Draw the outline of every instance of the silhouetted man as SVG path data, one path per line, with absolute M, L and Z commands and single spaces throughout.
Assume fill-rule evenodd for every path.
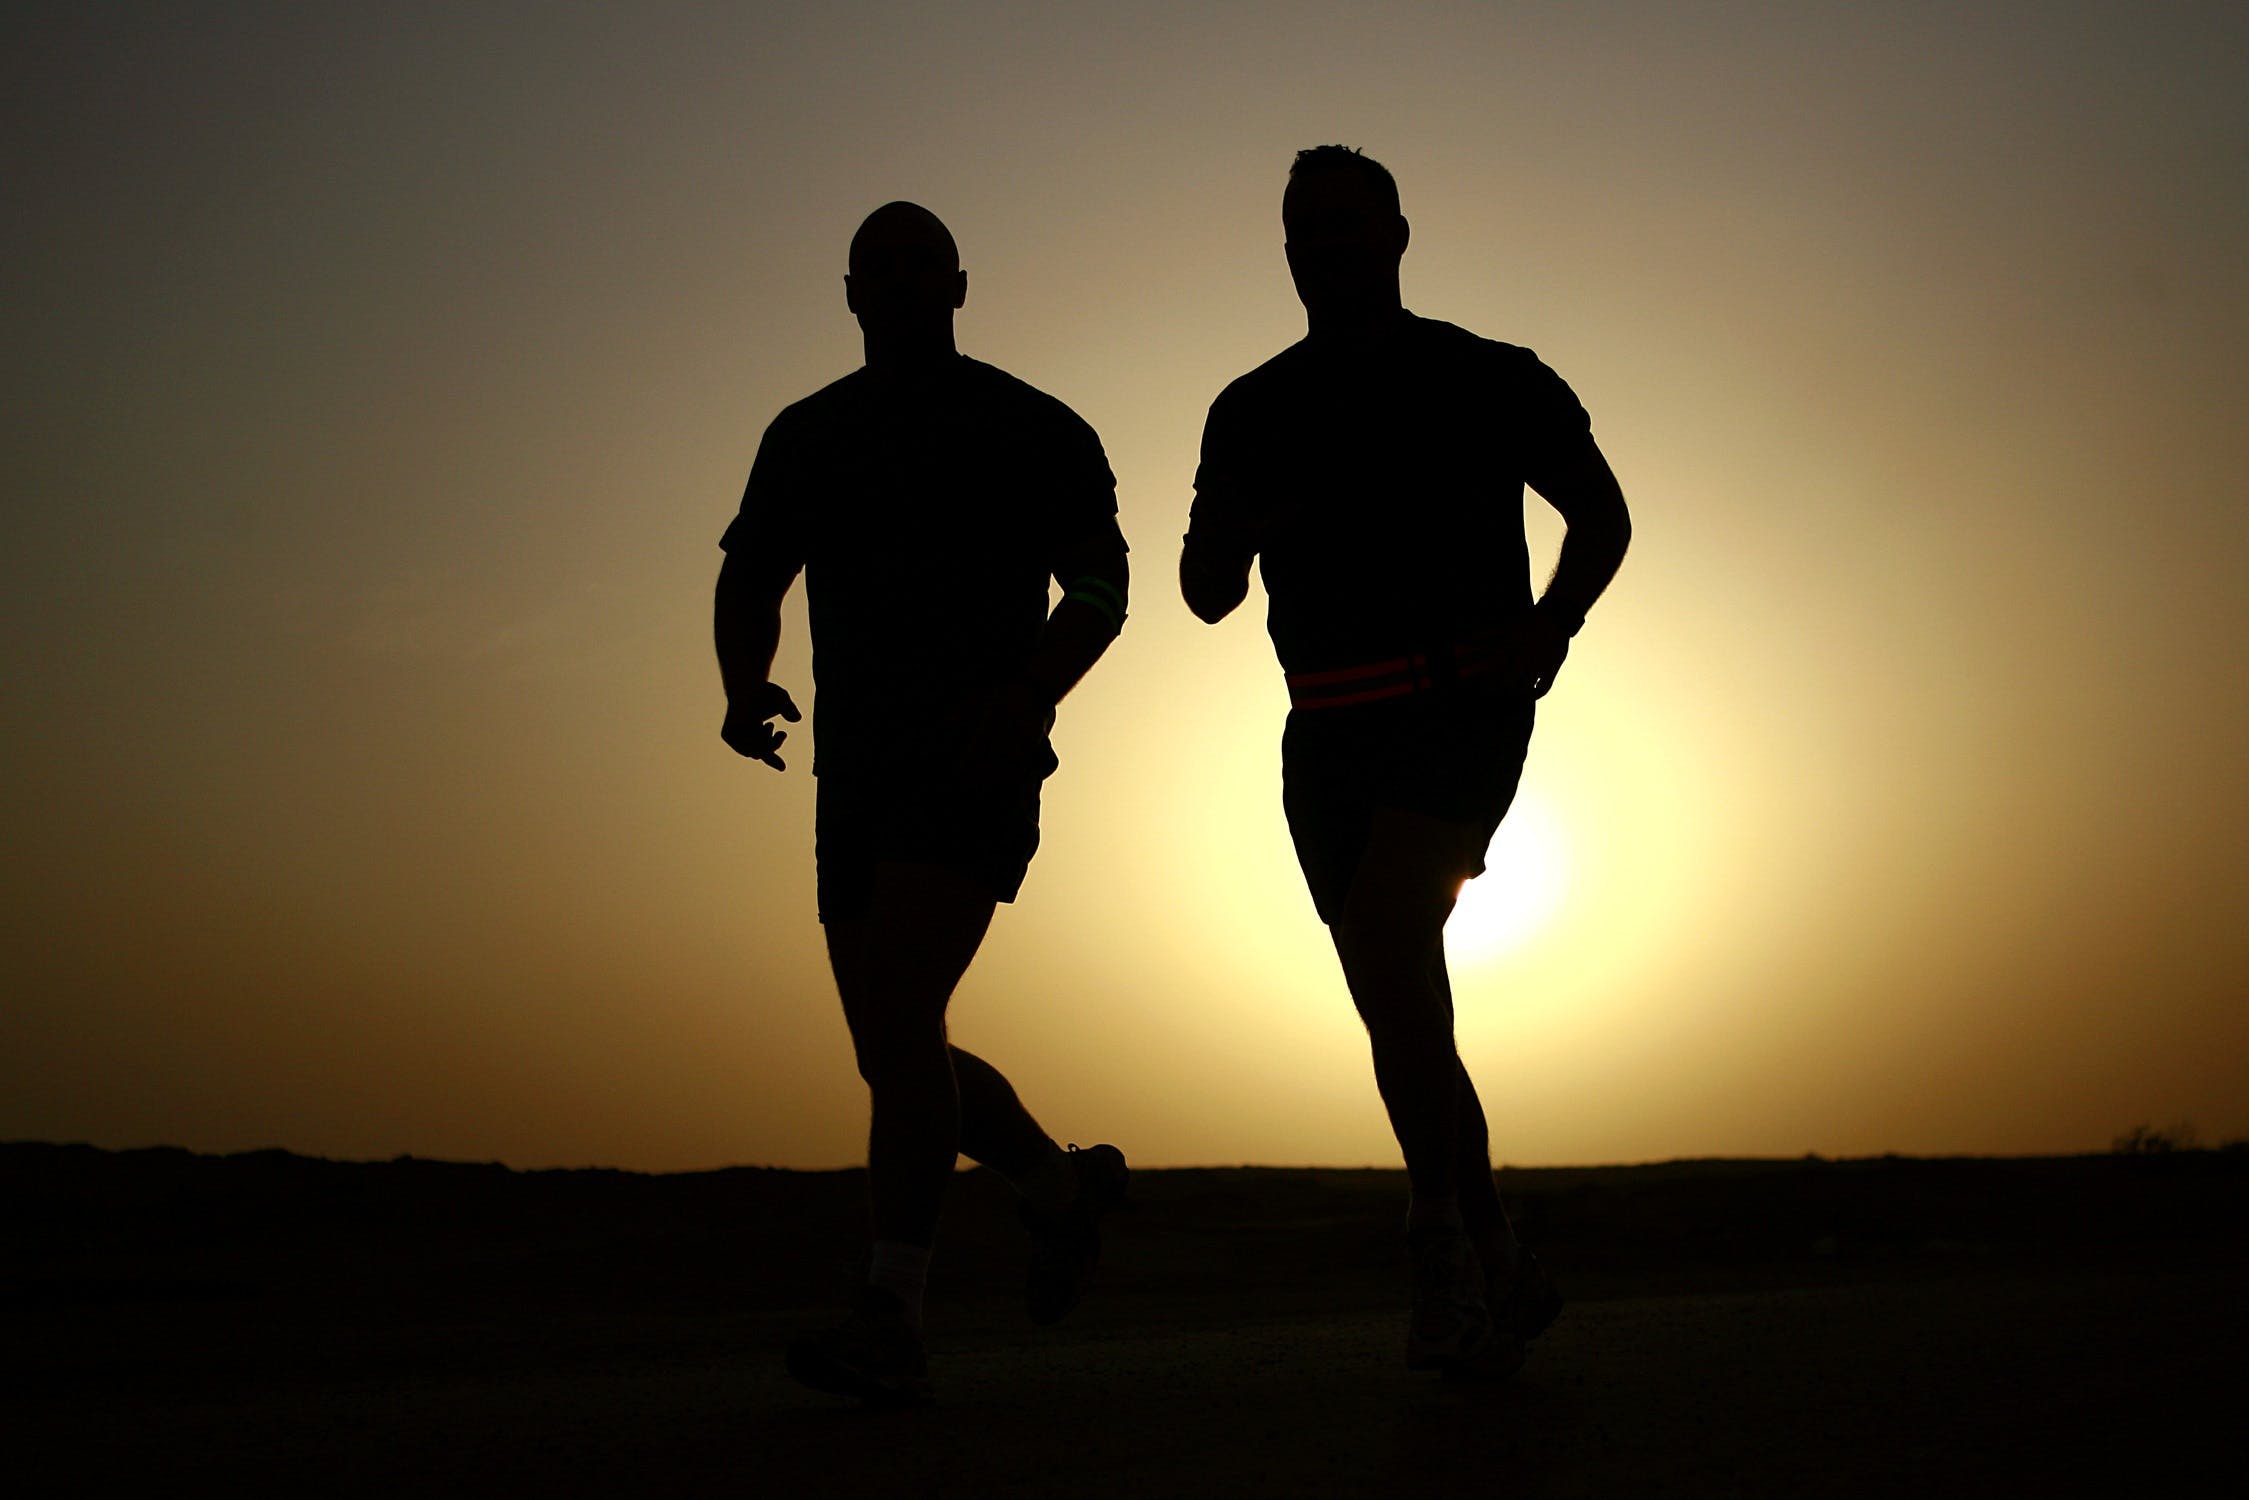
M 1404 310 L 1398 278 L 1410 231 L 1389 172 L 1354 150 L 1329 145 L 1297 154 L 1281 206 L 1288 264 L 1308 319 L 1308 336 L 1224 389 L 1209 412 L 1181 569 L 1182 592 L 1197 616 L 1215 624 L 1244 600 L 1252 559 L 1261 559 L 1270 631 L 1292 698 L 1283 744 L 1284 806 L 1301 866 L 1370 1039 L 1377 1083 L 1407 1165 L 1413 1292 L 1407 1364 L 1461 1374 L 1509 1374 L 1561 1305 L 1549 1279 L 1516 1240 L 1495 1190 L 1481 1103 L 1457 1055 L 1442 932 L 1463 881 L 1483 871 L 1483 853 L 1517 789 L 1538 698 L 1549 689 L 1586 614 L 1621 564 L 1631 529 L 1623 498 L 1570 388 L 1531 353 Z M 1521 508 L 1525 482 L 1566 518 L 1567 536 L 1551 583 L 1533 603 Z
M 869 1279 L 844 1325 L 791 1343 L 788 1367 L 806 1384 L 882 1406 L 928 1398 L 920 1309 L 942 1192 L 960 1153 L 993 1167 L 1017 1187 L 1033 1244 L 1028 1292 L 1033 1319 L 1050 1323 L 1070 1308 L 1098 1257 L 1098 1218 L 1122 1197 L 1127 1165 L 1113 1146 L 1063 1151 L 1031 1117 L 997 1069 L 947 1041 L 946 1006 L 1000 903 L 1014 899 L 1037 844 L 1040 783 L 1057 766 L 1048 742 L 1055 706 L 1104 651 L 1124 620 L 1127 566 L 1109 469 L 1096 434 L 1062 403 L 954 349 L 953 318 L 968 289 L 951 233 L 925 208 L 894 201 L 869 215 L 850 244 L 845 301 L 862 328 L 865 366 L 779 413 L 765 433 L 737 516 L 723 537 L 714 631 L 728 706 L 721 737 L 740 754 L 783 770 L 776 719 L 800 719 L 787 691 L 769 680 L 784 597 L 800 569 L 806 573 L 816 682 L 817 894 L 832 968 L 873 1111 L 868 1152 L 873 1246 Z M 1049 614 L 1049 579 L 1067 591 Z

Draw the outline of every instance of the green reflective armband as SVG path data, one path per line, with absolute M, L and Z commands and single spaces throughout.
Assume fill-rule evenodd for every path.
M 1110 581 L 1097 575 L 1087 575 L 1072 581 L 1064 596 L 1066 600 L 1075 600 L 1094 609 L 1110 622 L 1113 629 L 1120 631 L 1126 615 L 1124 594 Z

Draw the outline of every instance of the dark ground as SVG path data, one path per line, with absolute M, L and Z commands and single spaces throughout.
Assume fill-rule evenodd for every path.
M 334 1163 L 270 1152 L 231 1157 L 0 1145 L 0 1297 L 6 1309 L 7 1438 L 16 1493 L 260 1492 L 498 1494 L 1285 1494 L 1426 1493 L 1635 1495 L 2154 1494 L 2192 1492 L 2194 1474 L 2235 1469 L 2249 1332 L 2249 1152 L 2036 1159 L 1713 1162 L 1505 1172 L 1502 1188 L 1573 1302 L 1512 1384 L 1452 1387 L 1400 1369 L 1403 1182 L 1392 1172 L 1257 1169 L 1142 1172 L 1113 1228 L 1097 1295 L 1062 1329 L 1032 1329 L 1017 1305 L 1023 1246 L 1004 1187 L 966 1174 L 950 1202 L 930 1311 L 938 1408 L 872 1417 L 792 1385 L 778 1369 L 781 1340 L 841 1306 L 861 1257 L 858 1173 L 533 1171 L 434 1162 Z

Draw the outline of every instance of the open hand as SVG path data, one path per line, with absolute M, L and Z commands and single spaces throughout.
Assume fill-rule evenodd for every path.
M 787 769 L 778 752 L 788 732 L 775 729 L 770 721 L 777 717 L 791 723 L 800 722 L 801 714 L 786 690 L 771 682 L 763 682 L 740 702 L 730 701 L 721 731 L 722 740 L 742 756 L 760 761 L 779 771 Z

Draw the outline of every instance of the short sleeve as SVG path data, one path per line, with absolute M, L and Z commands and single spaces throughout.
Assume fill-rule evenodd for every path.
M 1511 396 L 1526 461 L 1536 468 L 1581 454 L 1590 437 L 1590 416 L 1565 380 L 1527 349 L 1514 349 Z
M 1254 553 L 1264 544 L 1256 520 L 1257 509 L 1250 499 L 1250 484 L 1241 460 L 1242 428 L 1239 397 L 1230 388 L 1214 402 L 1206 418 L 1190 513 L 1189 538 L 1229 550 Z
M 738 512 L 720 537 L 720 548 L 747 561 L 751 559 L 793 572 L 804 564 L 808 549 L 808 503 L 800 477 L 803 471 L 802 440 L 789 411 L 785 411 L 768 426 L 755 457 Z
M 1051 557 L 1069 556 L 1122 537 L 1117 526 L 1116 482 L 1097 433 L 1087 422 L 1058 402 L 1048 444 L 1049 458 L 1041 488 L 1047 490 L 1049 552 Z

